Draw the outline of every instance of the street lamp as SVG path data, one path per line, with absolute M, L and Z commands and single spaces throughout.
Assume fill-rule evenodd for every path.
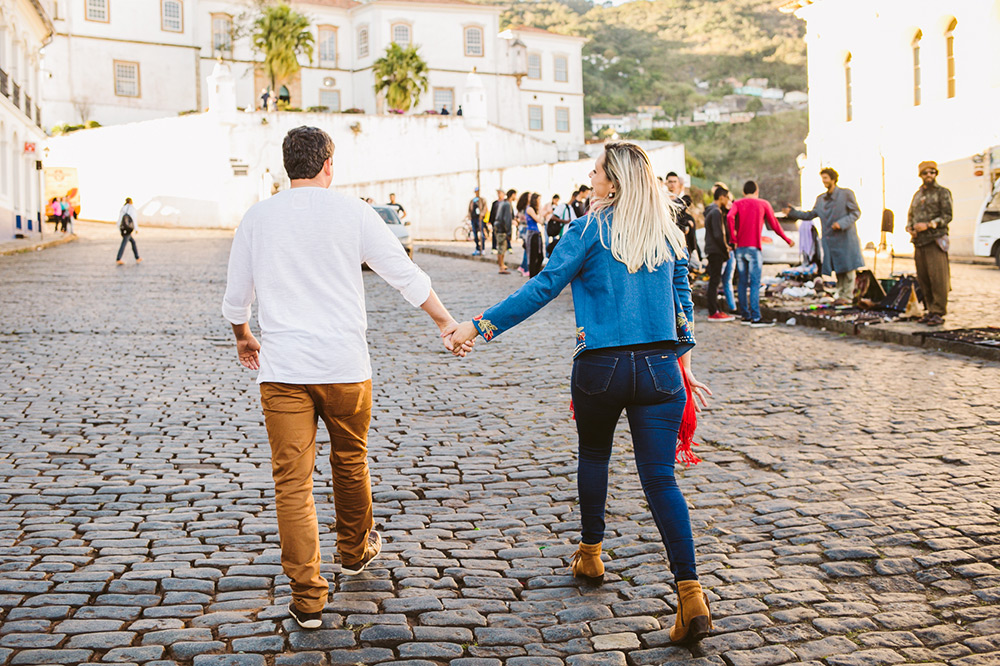
M 480 188 L 480 141 L 487 131 L 488 125 L 486 91 L 481 77 L 474 67 L 467 77 L 463 99 L 462 109 L 464 125 L 472 137 L 475 143 L 476 167 L 476 187 Z

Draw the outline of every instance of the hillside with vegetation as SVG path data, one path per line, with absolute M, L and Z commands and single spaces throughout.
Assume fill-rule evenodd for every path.
M 642 105 L 661 105 L 666 116 L 674 116 L 710 99 L 731 92 L 731 87 L 722 81 L 730 76 L 741 80 L 764 77 L 785 90 L 806 89 L 804 22 L 778 11 L 778 0 L 638 0 L 610 7 L 583 0 L 521 0 L 507 4 L 502 20 L 504 26 L 525 25 L 589 38 L 583 50 L 584 64 L 585 113 L 623 113 Z M 709 82 L 708 90 L 698 90 L 696 80 Z
M 503 26 L 525 25 L 588 38 L 583 50 L 584 113 L 626 113 L 640 106 L 659 106 L 666 117 L 689 116 L 694 108 L 733 92 L 728 79 L 768 78 L 772 86 L 788 90 L 806 90 L 806 54 L 803 21 L 777 10 L 781 0 L 636 0 L 616 6 L 597 4 L 588 0 L 520 0 L 504 5 Z M 718 125 L 674 128 L 657 136 L 684 142 L 694 164 L 702 162 L 707 179 L 724 181 L 737 188 L 748 176 L 760 179 L 765 196 L 771 200 L 798 202 L 798 179 L 795 158 L 803 149 L 808 125 L 804 111 L 761 118 L 742 126 Z M 496 0 L 476 0 L 494 5 Z

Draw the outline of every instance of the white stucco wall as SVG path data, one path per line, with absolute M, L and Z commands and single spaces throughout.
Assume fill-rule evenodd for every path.
M 293 101 L 302 108 L 317 106 L 324 79 L 332 77 L 341 97 L 341 109 L 359 108 L 370 114 L 386 112 L 375 96 L 372 66 L 392 41 L 391 28 L 396 23 L 410 25 L 411 39 L 428 65 L 429 89 L 410 113 L 417 114 L 434 108 L 434 88 L 453 88 L 456 106 L 461 103 L 466 75 L 476 67 L 487 89 L 489 122 L 527 133 L 527 105 L 544 105 L 545 125 L 536 137 L 566 147 L 584 143 L 581 39 L 537 31 L 515 31 L 515 35 L 543 58 L 542 80 L 523 79 L 518 88 L 510 46 L 512 39 L 498 35 L 501 10 L 498 6 L 426 1 L 379 0 L 344 8 L 301 0 L 292 0 L 293 7 L 309 17 L 315 37 L 320 25 L 337 27 L 337 63 L 320 66 L 318 46 L 311 63 L 301 58 L 301 98 Z M 80 122 L 79 103 L 89 102 L 89 117 L 105 125 L 167 117 L 206 106 L 205 76 L 210 72 L 218 55 L 212 48 L 212 15 L 227 14 L 238 27 L 250 4 L 239 0 L 185 0 L 183 32 L 163 30 L 160 0 L 131 0 L 111 3 L 108 23 L 85 20 L 84 0 L 63 0 L 64 10 L 56 24 L 58 33 L 45 54 L 53 77 L 45 83 L 46 123 Z M 238 105 L 257 106 L 260 92 L 253 75 L 254 61 L 261 58 L 251 50 L 249 37 L 245 33 L 233 42 L 233 51 L 225 57 L 236 78 Z M 140 63 L 141 97 L 131 98 L 115 96 L 113 61 Z M 465 27 L 483 28 L 483 56 L 466 56 L 464 45 Z M 568 82 L 556 82 L 552 74 L 555 55 L 568 57 Z M 554 109 L 558 106 L 570 108 L 570 131 L 556 132 Z M 369 56 L 358 57 L 357 30 L 364 24 L 369 30 Z
M 822 188 L 817 171 L 827 165 L 839 170 L 842 186 L 855 189 L 863 215 L 858 225 L 862 242 L 878 242 L 883 204 L 895 213 L 896 231 L 891 240 L 899 252 L 912 248 L 904 230 L 909 202 L 920 184 L 917 167 L 922 160 L 936 160 L 940 168 L 939 182 L 954 192 L 954 218 L 950 228 L 953 255 L 971 255 L 975 217 L 990 187 L 989 175 L 975 176 L 972 158 L 1000 145 L 1000 45 L 1000 6 L 992 0 L 966 0 L 960 3 L 942 3 L 931 0 L 837 0 L 820 0 L 797 12 L 807 23 L 810 128 L 802 180 L 802 201 L 809 206 Z M 948 99 L 944 33 L 953 17 L 958 20 L 955 35 L 956 97 Z M 921 30 L 921 104 L 914 107 L 913 38 Z M 847 90 L 844 65 L 848 52 L 851 56 L 853 120 L 846 120 Z
M 267 170 L 286 186 L 280 143 L 289 129 L 302 125 L 322 127 L 336 142 L 334 187 L 384 203 L 394 191 L 412 218 L 416 238 L 449 238 L 462 219 L 476 181 L 475 143 L 460 117 L 394 117 L 359 115 L 254 112 L 232 114 L 228 118 L 209 113 L 81 131 L 49 140 L 46 167 L 76 167 L 79 175 L 82 219 L 114 220 L 125 197 L 132 197 L 139 211 L 139 223 L 202 227 L 236 227 L 246 209 L 258 200 L 262 176 Z M 480 144 L 480 180 L 484 196 L 491 197 L 496 186 L 536 191 L 547 197 L 556 192 L 567 197 L 575 186 L 587 182 L 593 161 L 557 162 L 557 147 L 491 124 Z M 683 169 L 684 153 L 682 144 L 657 144 L 650 154 L 657 173 Z M 247 170 L 247 176 L 235 175 L 234 165 Z

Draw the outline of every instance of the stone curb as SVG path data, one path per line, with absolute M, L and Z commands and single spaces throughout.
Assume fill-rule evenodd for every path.
M 17 244 L 17 242 L 0 244 L 0 256 L 9 256 L 24 253 L 32 252 L 65 244 L 78 240 L 78 236 L 74 234 L 69 234 L 60 238 L 47 241 L 43 241 L 22 245 Z M 9 245 L 13 247 L 5 247 Z
M 871 342 L 887 343 L 915 347 L 927 350 L 959 354 L 1000 363 L 1000 347 L 993 348 L 956 341 L 934 339 L 921 334 L 907 333 L 883 328 L 877 325 L 867 325 L 838 321 L 762 305 L 761 312 L 763 317 L 783 323 L 794 316 L 798 325 L 856 337 Z M 495 264 L 495 256 L 490 255 L 475 257 L 467 253 L 430 246 L 416 248 L 419 252 L 460 259 L 479 261 Z M 697 293 L 692 296 L 696 305 L 703 308 L 707 306 L 704 294 Z

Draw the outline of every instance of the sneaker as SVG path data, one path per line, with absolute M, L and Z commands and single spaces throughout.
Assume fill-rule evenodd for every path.
M 945 323 L 944 318 L 936 314 L 931 314 L 922 322 L 926 325 L 931 326 L 940 326 Z
M 117 260 L 116 263 L 118 265 L 124 265 L 125 262 L 121 260 Z
M 481 256 L 481 252 L 478 250 L 477 250 L 472 253 L 472 256 Z
M 749 325 L 754 328 L 771 327 L 775 326 L 776 322 L 772 321 L 758 320 L 753 320 Z
M 364 559 L 357 563 L 351 565 L 341 564 L 341 573 L 348 576 L 357 575 L 363 572 L 369 563 L 373 560 L 380 554 L 382 546 L 382 542 L 380 534 L 373 529 L 369 534 L 366 547 L 366 554 Z
M 143 259 L 141 258 L 136 258 L 136 263 L 142 263 Z
M 753 323 L 751 319 L 746 318 L 744 318 L 740 320 L 740 324 L 749 326 Z
M 301 627 L 305 629 L 317 629 L 321 627 L 322 623 L 322 611 L 309 613 L 299 610 L 296 606 L 294 600 L 289 603 L 288 609 L 291 616 L 297 623 Z
M 708 316 L 707 320 L 715 322 L 725 322 L 734 321 L 736 318 L 720 311 Z

